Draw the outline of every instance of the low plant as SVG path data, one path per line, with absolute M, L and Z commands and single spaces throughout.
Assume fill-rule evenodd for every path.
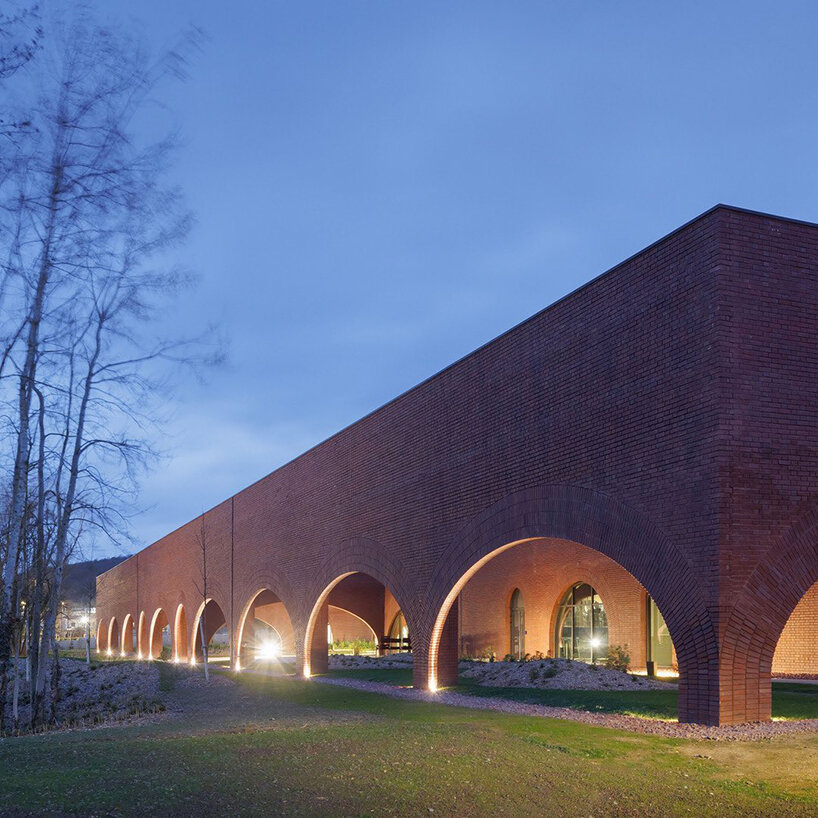
M 377 651 L 377 642 L 360 639 L 354 639 L 352 640 L 337 640 L 332 643 L 331 650 L 338 653 L 350 653 L 356 656 L 363 654 Z
M 623 645 L 613 645 L 609 647 L 606 662 L 608 668 L 625 672 L 629 672 L 631 659 L 627 644 Z

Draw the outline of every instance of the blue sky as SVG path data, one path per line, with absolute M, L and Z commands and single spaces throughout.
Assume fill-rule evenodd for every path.
M 155 45 L 169 44 L 188 22 L 201 26 L 211 38 L 191 65 L 191 79 L 162 96 L 186 143 L 174 173 L 197 215 L 197 226 L 178 258 L 201 275 L 200 287 L 173 316 L 182 329 L 217 320 L 230 340 L 229 363 L 201 384 L 184 382 L 174 400 L 174 417 L 159 443 L 169 455 L 145 484 L 133 533 L 146 545 L 720 201 L 818 221 L 818 56 L 818 7 L 815 3 L 495 2 L 250 2 L 97 0 L 108 16 L 142 27 Z

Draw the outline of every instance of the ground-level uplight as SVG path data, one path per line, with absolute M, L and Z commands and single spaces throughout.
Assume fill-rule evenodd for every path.
M 266 641 L 261 644 L 257 650 L 257 658 L 263 661 L 271 661 L 277 659 L 279 655 L 279 645 L 273 641 Z

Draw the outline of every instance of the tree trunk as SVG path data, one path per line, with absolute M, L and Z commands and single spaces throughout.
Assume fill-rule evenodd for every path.
M 205 679 L 209 683 L 208 647 L 205 638 L 204 626 L 203 622 L 204 616 L 204 609 L 202 615 L 199 620 L 199 624 L 200 638 L 202 646 L 202 651 Z

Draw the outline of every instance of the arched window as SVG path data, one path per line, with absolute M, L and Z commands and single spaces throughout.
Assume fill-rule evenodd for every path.
M 515 589 L 511 596 L 510 605 L 510 652 L 511 656 L 517 659 L 521 659 L 525 654 L 525 621 L 523 595 L 519 589 Z
M 607 617 L 602 601 L 594 588 L 585 583 L 577 583 L 568 591 L 561 602 L 556 621 L 555 645 L 557 657 L 593 663 L 607 655 L 609 645 Z

